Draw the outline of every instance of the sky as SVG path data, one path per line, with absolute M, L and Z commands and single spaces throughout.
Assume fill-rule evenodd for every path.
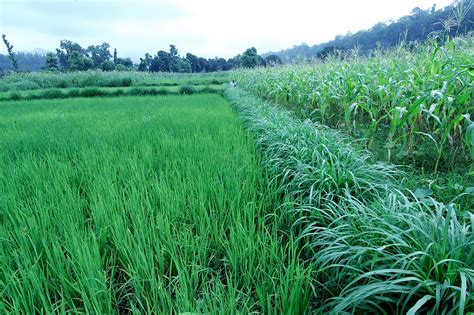
M 153 1 L 111 0 L 54 0 L 44 1 L 22 0 L 0 0 L 0 34 L 6 34 L 15 51 L 30 51 L 39 48 L 53 52 L 59 45 L 60 40 L 67 39 L 78 43 L 84 47 L 108 42 L 112 47 L 117 49 L 119 57 L 131 57 L 136 61 L 147 52 L 154 55 L 159 50 L 169 50 L 169 44 L 175 44 L 182 56 L 188 52 L 207 58 L 219 57 L 230 58 L 253 46 L 261 53 L 285 49 L 304 42 L 312 45 L 332 40 L 335 36 L 370 28 L 378 22 L 385 22 L 408 14 L 415 6 L 426 10 L 435 4 L 438 9 L 450 4 L 453 0 L 267 0 L 157 0 Z M 3 44 L 0 49 L 0 53 L 7 53 Z

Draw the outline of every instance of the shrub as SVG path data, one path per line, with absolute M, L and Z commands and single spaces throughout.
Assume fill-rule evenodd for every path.
M 50 89 L 52 90 L 47 90 L 41 91 L 40 95 L 39 93 L 40 98 L 50 99 L 63 98 L 65 95 L 61 90 L 57 89 Z
M 162 88 L 160 89 L 159 89 L 155 92 L 157 92 L 157 95 L 168 95 L 170 94 L 168 90 L 163 88 Z
M 11 100 L 18 100 L 22 99 L 22 95 L 20 93 L 13 91 L 15 92 L 12 92 L 10 93 L 8 98 Z
M 81 90 L 79 89 L 72 89 L 70 90 L 66 93 L 67 97 L 71 97 L 71 98 L 75 97 L 79 97 L 81 94 Z
M 184 85 L 179 88 L 179 94 L 186 95 L 190 95 L 195 93 L 196 92 L 194 87 L 191 85 Z
M 110 96 L 120 96 L 125 94 L 125 91 L 122 89 L 118 89 L 110 92 Z
M 106 93 L 98 88 L 97 88 L 91 87 L 93 88 L 86 88 L 81 91 L 81 96 L 84 97 L 89 97 L 104 96 Z

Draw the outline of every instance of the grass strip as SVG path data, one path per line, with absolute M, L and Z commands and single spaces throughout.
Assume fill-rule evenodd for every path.
M 334 312 L 405 313 L 472 312 L 474 308 L 474 214 L 468 209 L 461 209 L 454 203 L 445 205 L 427 196 L 420 199 L 409 191 L 398 189 L 395 177 L 404 175 L 389 164 L 373 163 L 369 154 L 356 148 L 340 133 L 308 120 L 302 121 L 295 118 L 287 111 L 253 96 L 239 89 L 227 89 L 225 94 L 250 130 L 255 134 L 257 143 L 264 157 L 263 164 L 280 194 L 287 197 L 291 203 L 285 206 L 291 208 L 282 220 L 293 221 L 293 232 L 298 236 L 309 263 L 314 267 L 315 279 L 313 285 L 316 291 L 314 302 L 321 312 Z

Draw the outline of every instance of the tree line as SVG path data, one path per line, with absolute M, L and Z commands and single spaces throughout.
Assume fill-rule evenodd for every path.
M 75 42 L 68 40 L 61 40 L 56 52 L 49 52 L 44 55 L 35 55 L 13 52 L 13 47 L 3 34 L 4 43 L 9 53 L 8 57 L 0 54 L 0 68 L 5 70 L 24 71 L 46 70 L 51 71 L 85 71 L 93 69 L 107 71 L 119 71 L 134 70 L 152 72 L 174 72 L 191 73 L 225 71 L 241 67 L 252 68 L 258 66 L 281 64 L 279 56 L 271 55 L 264 58 L 258 54 L 256 48 L 252 47 L 237 56 L 228 59 L 216 57 L 212 58 L 203 58 L 190 53 L 180 57 L 177 47 L 171 43 L 168 51 L 160 50 L 154 55 L 147 53 L 140 60 L 138 64 L 134 64 L 130 58 L 118 57 L 116 48 L 111 52 L 110 44 L 106 42 L 98 45 L 91 45 L 86 48 Z
M 402 17 L 395 21 L 383 22 L 378 23 L 368 30 L 362 30 L 354 34 L 350 33 L 336 36 L 334 40 L 325 43 L 317 44 L 313 46 L 303 43 L 281 51 L 268 53 L 279 56 L 285 63 L 289 62 L 309 60 L 317 58 L 321 59 L 335 52 L 343 52 L 357 47 L 361 53 L 366 54 L 378 48 L 383 49 L 394 47 L 402 41 L 411 42 L 420 41 L 424 41 L 431 36 L 443 35 L 455 36 L 467 33 L 474 30 L 474 0 L 457 0 L 450 5 L 437 11 L 435 5 L 428 9 L 424 10 L 417 7 L 412 10 L 410 14 Z

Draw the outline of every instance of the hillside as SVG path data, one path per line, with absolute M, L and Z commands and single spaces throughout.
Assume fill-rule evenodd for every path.
M 336 36 L 334 40 L 324 43 L 316 44 L 312 46 L 304 43 L 276 52 L 270 52 L 263 55 L 266 56 L 274 54 L 278 56 L 285 62 L 290 62 L 300 60 L 318 58 L 323 58 L 332 52 L 337 51 L 344 51 L 357 47 L 361 53 L 366 53 L 376 48 L 389 48 L 397 45 L 402 39 L 409 42 L 418 41 L 422 41 L 426 39 L 430 36 L 434 36 L 441 33 L 447 33 L 451 36 L 467 33 L 474 30 L 474 0 L 467 0 L 465 1 L 456 1 L 451 5 L 441 9 L 437 10 L 435 6 L 429 9 L 424 10 L 417 7 L 412 10 L 410 15 L 404 16 L 395 21 L 378 23 L 368 30 L 361 30 L 354 34 L 350 33 Z

